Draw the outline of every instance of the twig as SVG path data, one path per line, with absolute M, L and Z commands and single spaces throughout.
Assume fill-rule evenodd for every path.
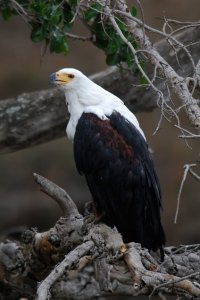
M 188 139 L 200 139 L 200 135 L 193 134 L 191 135 L 186 135 L 182 134 L 184 135 L 178 135 L 179 138 Z
M 197 174 L 196 174 L 190 167 L 189 172 L 193 177 L 199 181 L 200 181 L 200 176 Z M 195 164 L 195 166 L 196 166 L 196 165 Z
M 178 135 L 179 138 L 192 139 L 196 139 L 200 138 L 200 135 L 194 134 L 193 133 L 189 131 L 184 128 L 180 127 L 180 125 L 173 125 L 177 128 L 179 129 L 184 133 L 180 135 Z
M 67 32 L 65 35 L 70 38 L 74 40 L 87 41 L 92 41 L 93 40 L 93 36 L 81 36 L 74 34 L 70 34 L 72 33 Z
M 193 97 L 188 89 L 187 80 L 183 77 L 179 76 L 176 72 L 167 62 L 157 51 L 152 44 L 145 34 L 145 43 L 143 40 L 143 32 L 141 28 L 134 23 L 131 19 L 132 18 L 130 12 L 127 12 L 128 9 L 125 1 L 121 0 L 122 1 L 117 1 L 118 5 L 118 10 L 124 13 L 124 17 L 123 21 L 125 22 L 127 27 L 134 38 L 140 47 L 147 50 L 148 57 L 153 65 L 155 66 L 159 60 L 158 68 L 161 72 L 166 78 L 169 82 L 171 87 L 174 92 L 179 98 L 185 106 L 185 110 L 188 117 L 191 123 L 196 129 L 200 128 L 200 109 L 196 101 Z M 194 65 L 192 58 L 191 64 Z M 195 66 L 193 66 L 194 71 L 195 71 Z M 188 53 L 190 58 L 192 56 Z
M 117 33 L 121 38 L 123 41 L 129 48 L 133 54 L 135 61 L 136 64 L 143 77 L 146 79 L 149 84 L 153 89 L 163 100 L 164 102 L 164 97 L 161 91 L 157 89 L 155 85 L 153 83 L 149 78 L 146 73 L 143 69 L 140 64 L 137 56 L 137 52 L 133 46 L 124 35 L 118 25 L 114 18 L 110 9 L 108 6 L 105 6 L 104 9 L 108 16 L 109 16 L 110 20 L 113 25 L 113 26 Z M 145 49 L 144 50 L 145 52 Z
M 134 288 L 137 289 L 141 288 L 141 280 L 142 274 L 140 273 L 144 272 L 145 269 L 142 263 L 141 258 L 141 257 L 137 248 L 141 248 L 140 244 L 133 243 L 129 243 L 127 250 L 124 255 L 124 259 L 130 271 L 132 279 L 134 283 Z
M 37 183 L 38 183 L 42 191 L 48 195 L 56 201 L 61 209 L 65 217 L 69 216 L 73 217 L 80 216 L 80 215 L 76 206 L 74 202 L 71 198 L 67 193 L 66 191 L 65 191 L 49 180 L 35 173 L 33 175 L 36 182 Z
M 133 280 L 135 289 L 141 289 L 141 283 L 145 283 L 150 290 L 152 286 L 155 286 L 150 294 L 149 299 L 154 295 L 157 290 L 162 291 L 162 287 L 168 287 L 172 289 L 181 290 L 193 296 L 198 297 L 200 294 L 200 289 L 194 285 L 191 281 L 188 280 L 189 278 L 194 277 L 200 274 L 200 272 L 194 272 L 183 277 L 180 277 L 170 274 L 158 272 L 158 270 L 150 271 L 152 270 L 148 270 L 143 266 L 145 265 L 142 260 L 142 257 L 140 253 L 141 250 L 140 245 L 131 242 L 128 246 L 127 251 L 125 251 L 124 258 L 132 275 Z M 156 267 L 158 266 L 153 266 Z
M 72 251 L 68 254 L 66 256 L 63 261 L 56 266 L 52 271 L 40 284 L 37 291 L 37 300 L 45 300 L 49 299 L 49 297 L 50 289 L 55 282 L 62 276 L 66 269 L 70 269 L 72 265 L 77 264 L 80 258 L 81 258 L 85 255 L 91 250 L 94 245 L 94 241 L 86 241 L 86 242 L 78 246 Z
M 10 0 L 11 4 L 13 7 L 21 17 L 25 20 L 26 20 L 25 17 L 28 17 L 28 14 L 25 10 L 21 4 L 14 0 Z
M 179 278 L 175 276 L 170 280 L 155 287 L 151 293 L 149 297 L 150 300 L 153 295 L 154 295 L 156 291 L 164 287 L 168 287 L 173 286 L 173 287 L 182 289 L 186 292 L 189 292 L 195 296 L 199 296 L 200 294 L 200 290 L 197 288 L 189 281 L 187 279 L 194 277 L 200 274 L 200 272 L 195 272 L 193 273 L 188 275 L 181 278 Z
M 145 22 L 144 13 L 140 0 L 137 0 L 137 3 L 139 7 L 141 15 L 142 21 L 142 25 L 143 35 L 143 39 L 145 42 Z
M 171 23 L 177 25 L 191 25 L 191 23 L 195 25 L 195 24 L 199 26 L 200 24 L 199 22 L 184 21 L 177 20 L 173 19 L 167 19 L 168 23 Z M 165 19 L 161 17 L 156 17 L 156 19 L 161 20 Z
M 192 136 L 193 134 L 193 133 L 186 129 L 181 127 L 178 125 L 174 125 L 175 127 L 186 133 L 187 133 L 187 134 Z
M 184 172 L 183 176 L 179 190 L 177 200 L 177 204 L 175 216 L 174 221 L 175 225 L 177 222 L 177 221 L 180 205 L 180 200 L 184 184 L 185 181 L 188 173 L 191 167 L 196 166 L 196 164 L 185 164 L 183 168 L 184 168 Z
M 193 72 L 195 72 L 195 65 L 192 57 L 189 51 L 188 51 L 186 46 L 184 45 L 178 40 L 170 34 L 169 34 L 165 32 L 152 27 L 146 24 L 143 24 L 143 22 L 137 18 L 135 17 L 134 17 L 128 13 L 120 10 L 115 10 L 115 12 L 124 16 L 128 18 L 136 23 L 142 27 L 143 27 L 150 32 L 154 33 L 166 38 L 167 40 L 171 40 L 177 47 L 177 45 L 181 48 L 179 49 L 184 49 L 184 50 L 186 53 L 191 62 L 193 68 Z M 200 23 L 197 24 L 199 25 L 195 24 L 196 25 L 192 27 L 195 27 L 200 26 Z

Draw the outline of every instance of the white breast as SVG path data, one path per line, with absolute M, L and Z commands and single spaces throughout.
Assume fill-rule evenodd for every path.
M 93 113 L 97 115 L 100 119 L 105 120 L 109 116 L 115 111 L 119 113 L 126 119 L 135 126 L 144 138 L 146 140 L 143 132 L 139 125 L 138 121 L 134 114 L 125 106 L 121 99 L 110 93 L 94 83 L 87 78 L 89 80 L 89 84 L 90 85 L 86 86 L 87 80 L 84 85 L 80 85 L 77 89 L 72 89 L 65 92 L 66 100 L 70 116 L 69 122 L 66 129 L 67 135 L 70 140 L 73 140 L 75 133 L 77 124 L 79 119 L 84 112 L 89 113 Z

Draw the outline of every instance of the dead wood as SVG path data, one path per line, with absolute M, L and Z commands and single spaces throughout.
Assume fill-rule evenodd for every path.
M 18 96 L 14 99 L 1 100 L 0 105 L 0 153 L 10 152 L 42 143 L 65 135 L 65 129 L 68 117 L 64 96 L 62 92 L 56 89 L 47 90 L 30 93 L 26 93 Z M 147 89 L 140 87 L 136 87 L 137 82 L 137 78 L 126 69 L 120 69 L 116 67 L 111 67 L 104 71 L 90 77 L 97 83 L 123 99 L 128 107 L 134 112 L 145 111 L 149 111 L 155 108 L 157 104 L 157 96 L 155 92 L 152 88 Z M 183 48 L 176 52 L 172 51 L 171 47 L 165 39 L 155 44 L 156 48 L 160 54 L 176 71 L 181 76 L 192 76 L 192 65 Z M 174 37 L 185 45 L 193 58 L 195 64 L 198 62 L 200 49 L 200 27 L 187 29 Z M 165 85 L 165 79 L 157 78 L 154 83 L 158 89 L 162 91 L 166 100 L 168 95 Z M 150 64 L 145 71 L 151 79 L 154 73 L 153 68 Z
M 0 244 L 0 299 L 18 299 L 22 298 L 42 300 L 49 299 L 74 299 L 78 300 L 99 298 L 103 296 L 114 295 L 134 296 L 141 295 L 148 295 L 152 296 L 160 293 L 177 295 L 189 298 L 200 298 L 200 273 L 199 269 L 200 257 L 200 244 L 195 245 L 165 248 L 165 260 L 161 264 L 159 254 L 149 252 L 136 243 L 124 244 L 121 235 L 115 230 L 103 224 L 95 224 L 91 216 L 84 217 L 80 215 L 72 200 L 63 189 L 41 176 L 34 173 L 34 177 L 42 190 L 55 200 L 62 208 L 65 216 L 59 219 L 55 226 L 48 231 L 40 233 L 35 229 L 25 230 L 21 241 L 5 241 Z M 56 199 L 61 198 L 61 202 Z

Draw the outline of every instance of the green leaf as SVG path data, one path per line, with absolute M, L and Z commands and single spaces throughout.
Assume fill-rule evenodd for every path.
M 127 30 L 127 29 L 125 24 L 123 24 L 125 23 L 120 20 L 121 19 L 115 18 L 115 20 L 117 24 L 123 33 L 128 31 Z
M 13 14 L 15 14 L 14 10 L 11 9 L 9 5 L 9 1 L 2 0 L 1 2 L 0 0 L 0 11 L 4 20 L 8 21 L 10 19 Z
M 139 74 L 139 81 L 141 85 L 145 85 L 149 83 L 148 82 L 146 78 L 144 77 L 140 71 L 141 70 L 138 70 Z M 139 64 L 140 64 L 141 67 L 144 71 L 145 65 L 145 61 L 144 60 L 140 60 Z
M 40 27 L 36 26 L 38 27 L 33 28 L 31 34 L 31 40 L 34 42 L 41 42 L 45 37 L 45 32 L 43 26 L 38 26 Z
M 51 24 L 52 25 L 56 25 L 60 23 L 61 21 L 61 15 L 59 14 L 54 14 L 56 15 L 51 15 L 50 20 L 49 20 Z
M 3 19 L 7 21 L 11 18 L 12 14 L 12 12 L 10 8 L 6 8 L 8 9 L 2 10 L 2 13 L 1 11 Z
M 147 85 L 148 83 L 147 79 L 140 73 L 140 77 L 139 80 L 141 85 Z
M 133 65 L 134 61 L 134 59 L 132 53 L 130 55 L 129 52 L 126 56 L 126 62 L 129 68 Z
M 46 9 L 46 6 L 45 1 L 37 0 L 38 1 L 33 1 L 30 6 L 33 11 L 34 12 L 40 15 L 41 17 Z
M 116 54 L 109 55 L 111 54 L 107 55 L 106 59 L 106 63 L 109 65 L 115 65 L 121 62 L 121 59 L 118 53 L 114 53 Z
M 94 42 L 95 46 L 101 49 L 105 50 L 107 48 L 108 42 L 108 41 L 104 39 L 100 39 L 97 35 L 96 37 L 96 41 Z
M 96 21 L 92 27 L 91 30 L 97 37 L 98 39 L 102 40 L 106 40 L 108 39 L 107 28 L 105 32 L 105 30 L 102 26 L 102 22 L 101 24 L 99 20 L 101 18 L 97 18 Z
M 77 4 L 77 0 L 69 0 L 69 4 L 71 7 L 75 7 Z
M 88 9 L 90 10 L 85 11 L 84 16 L 85 21 L 87 22 L 91 20 L 92 18 L 96 17 L 96 12 L 94 10 Z
M 130 11 L 132 16 L 135 17 L 136 17 L 137 13 L 137 10 L 135 6 L 132 6 Z
M 64 36 L 59 33 L 57 34 L 58 33 L 54 34 L 51 38 L 50 43 L 50 50 L 51 52 L 62 53 L 67 54 L 69 50 L 68 44 L 65 36 Z
M 107 54 L 112 54 L 116 52 L 117 52 L 118 48 L 118 46 L 116 42 L 114 41 L 116 40 L 110 40 L 107 48 L 106 51 Z
M 66 22 L 70 25 L 72 25 L 72 23 L 70 23 L 73 18 L 73 14 L 70 6 L 66 3 L 65 3 L 63 7 L 63 13 L 65 22 Z
M 123 42 L 121 38 L 119 36 L 115 35 L 115 37 L 109 39 L 108 44 L 106 51 L 107 54 L 113 54 L 117 52 L 120 52 L 120 49 L 124 43 Z
M 101 11 L 101 5 L 99 3 L 95 3 L 91 5 L 88 10 L 85 11 L 84 16 L 85 21 L 87 22 L 96 17 Z

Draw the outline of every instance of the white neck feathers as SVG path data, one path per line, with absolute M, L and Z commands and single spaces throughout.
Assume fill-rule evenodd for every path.
M 145 138 L 144 134 L 140 127 L 138 122 L 135 116 L 124 104 L 119 98 L 102 88 L 84 76 L 80 79 L 76 88 L 73 87 L 65 90 L 65 95 L 68 108 L 70 115 L 70 119 L 66 129 L 67 133 L 69 139 L 73 140 L 77 124 L 79 119 L 83 113 L 93 113 L 97 115 L 100 119 L 104 120 L 108 117 L 115 111 L 119 112 L 122 116 L 134 125 L 142 135 Z

